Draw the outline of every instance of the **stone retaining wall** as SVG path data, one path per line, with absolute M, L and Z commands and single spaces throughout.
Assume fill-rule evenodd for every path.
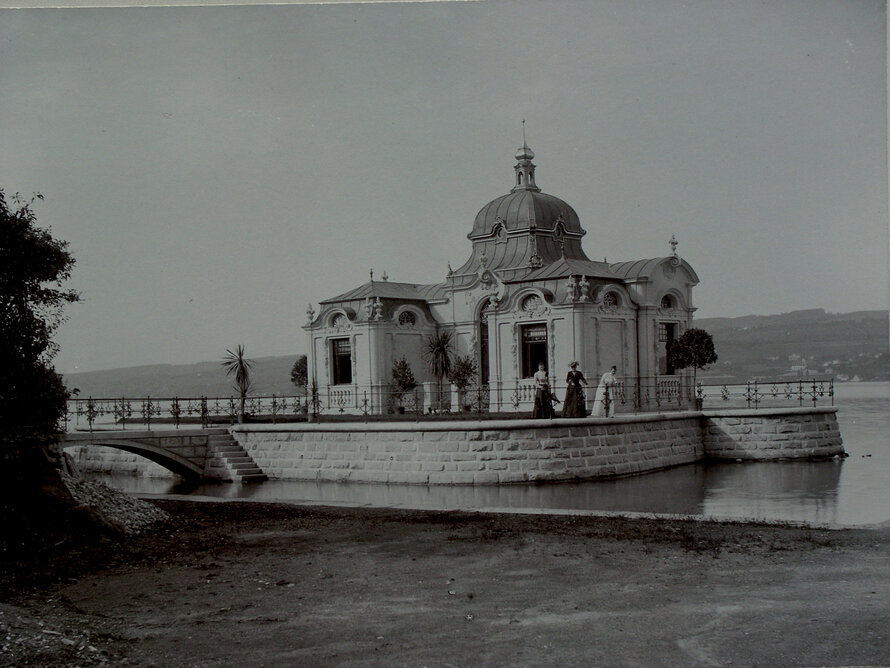
M 698 461 L 704 458 L 757 460 L 831 457 L 844 454 L 834 408 L 789 408 L 717 411 L 575 419 L 431 422 L 238 425 L 231 428 L 232 435 L 270 479 L 432 484 L 493 484 L 537 481 L 604 478 L 636 474 Z M 142 475 L 169 475 L 165 469 L 137 455 L 110 448 L 89 445 L 70 448 L 81 469 Z M 208 452 L 205 476 L 214 477 L 213 463 L 219 458 Z
M 704 413 L 703 443 L 706 456 L 710 458 L 723 459 L 765 460 L 830 457 L 845 454 L 836 418 L 836 408 L 810 408 L 788 409 L 775 409 L 739 410 Z
M 523 420 L 462 422 L 281 425 L 234 425 L 232 435 L 271 479 L 430 484 L 489 484 L 598 478 L 637 474 L 696 461 L 703 457 L 700 413 L 681 413 L 670 415 L 627 416 L 608 419 Z

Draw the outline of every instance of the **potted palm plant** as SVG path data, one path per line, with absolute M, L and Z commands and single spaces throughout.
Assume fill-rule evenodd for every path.
M 245 422 L 245 409 L 246 397 L 250 390 L 252 385 L 250 377 L 250 372 L 253 362 L 245 357 L 245 350 L 244 346 L 239 344 L 234 351 L 227 349 L 222 363 L 227 375 L 234 377 L 234 387 L 238 391 L 240 400 L 240 408 L 238 416 L 239 423 Z
M 424 357 L 428 364 L 430 372 L 436 380 L 437 386 L 437 396 L 435 410 L 440 411 L 442 407 L 442 380 L 451 374 L 452 364 L 451 350 L 453 342 L 453 333 L 449 330 L 443 330 L 434 334 L 427 339 L 425 344 Z

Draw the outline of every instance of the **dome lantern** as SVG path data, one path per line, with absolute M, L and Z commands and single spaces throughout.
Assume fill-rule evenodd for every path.
M 515 155 L 517 163 L 514 167 L 515 173 L 515 182 L 511 192 L 522 190 L 534 191 L 538 192 L 541 190 L 536 185 L 534 176 L 535 166 L 532 162 L 534 157 L 534 153 L 527 144 L 525 133 L 525 121 L 523 118 L 523 145 L 517 151 Z

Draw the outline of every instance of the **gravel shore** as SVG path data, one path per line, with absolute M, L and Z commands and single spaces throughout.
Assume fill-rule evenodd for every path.
M 27 562 L 7 558 L 0 581 L 3 596 L 0 608 L 0 665 L 80 666 L 85 665 L 178 666 L 557 665 L 698 666 L 735 665 L 890 665 L 890 532 L 886 529 L 834 530 L 670 520 L 482 514 L 288 506 L 258 503 L 151 502 L 170 519 L 126 538 L 74 539 L 31 555 Z

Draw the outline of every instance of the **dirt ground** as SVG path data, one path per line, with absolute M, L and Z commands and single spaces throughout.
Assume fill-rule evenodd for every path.
M 485 666 L 489 665 L 576 666 L 800 666 L 890 665 L 890 529 L 826 530 L 668 520 L 479 514 L 286 506 L 243 502 L 214 503 L 157 501 L 176 520 L 162 529 L 123 542 L 66 540 L 23 558 L 6 552 L 0 592 L 0 665 L 221 666 Z

